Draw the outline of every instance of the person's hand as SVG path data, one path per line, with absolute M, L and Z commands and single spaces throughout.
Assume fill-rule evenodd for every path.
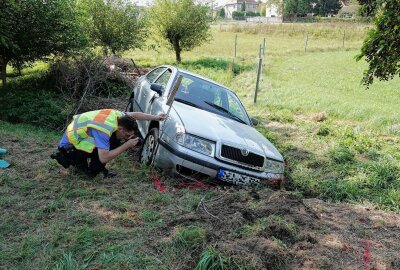
M 162 121 L 166 119 L 167 119 L 168 116 L 166 116 L 168 115 L 163 113 L 156 116 L 156 118 L 157 121 Z
M 139 143 L 139 137 L 135 137 L 137 138 L 127 140 L 125 143 L 126 144 L 127 144 L 129 148 L 131 148 L 135 146 Z

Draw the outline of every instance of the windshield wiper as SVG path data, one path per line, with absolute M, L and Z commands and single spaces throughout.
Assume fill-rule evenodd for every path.
M 199 108 L 201 107 L 196 104 L 186 100 L 179 98 L 175 98 L 174 100 L 188 105 L 198 108 Z
M 225 108 L 211 102 L 205 101 L 203 101 L 207 104 L 211 106 L 216 109 L 225 113 L 229 116 L 235 120 L 236 120 L 242 123 L 247 125 L 247 123 L 243 120 L 229 111 Z

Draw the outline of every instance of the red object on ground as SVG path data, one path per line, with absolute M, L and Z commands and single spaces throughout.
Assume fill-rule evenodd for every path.
M 363 262 L 363 265 L 365 270 L 369 270 L 370 268 L 369 266 L 371 258 L 371 240 L 367 239 L 363 239 L 362 241 L 364 244 Z
M 187 188 L 191 190 L 202 189 L 204 189 L 208 187 L 207 185 L 199 181 L 196 180 L 192 181 L 182 181 L 178 184 L 173 187 L 180 189 Z
M 163 185 L 164 179 L 160 179 L 154 174 L 153 173 L 152 177 L 156 188 L 161 192 L 165 191 L 166 189 L 167 188 Z

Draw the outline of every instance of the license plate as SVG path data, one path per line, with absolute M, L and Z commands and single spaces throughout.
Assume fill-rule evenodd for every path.
M 216 178 L 223 181 L 238 185 L 250 185 L 258 183 L 260 183 L 260 179 L 245 175 L 236 172 L 232 172 L 227 170 L 219 169 L 218 173 Z

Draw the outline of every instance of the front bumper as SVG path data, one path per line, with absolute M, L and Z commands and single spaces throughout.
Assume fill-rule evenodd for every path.
M 209 156 L 204 155 L 181 146 L 177 144 L 171 145 L 163 140 L 159 139 L 159 149 L 155 158 L 155 165 L 160 168 L 179 174 L 187 178 L 195 178 L 200 175 L 238 185 L 250 185 L 260 183 L 263 181 L 283 181 L 284 175 L 282 174 L 272 173 L 249 170 L 227 163 L 221 161 Z M 186 173 L 182 173 L 183 170 Z M 191 174 L 187 172 L 192 172 Z

